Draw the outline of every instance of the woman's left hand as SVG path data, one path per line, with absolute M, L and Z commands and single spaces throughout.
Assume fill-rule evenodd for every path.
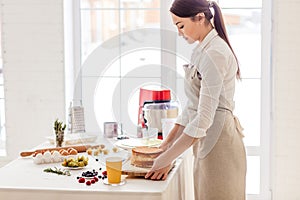
M 152 168 L 145 176 L 145 178 L 150 178 L 152 180 L 166 180 L 166 179 L 171 168 L 171 164 L 169 164 L 169 165 L 160 169 L 155 170 L 155 169 Z

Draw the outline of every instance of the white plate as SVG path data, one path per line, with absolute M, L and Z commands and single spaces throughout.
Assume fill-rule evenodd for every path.
M 106 155 L 102 154 L 102 153 L 97 156 L 92 156 L 96 159 L 98 159 L 98 163 L 104 165 L 105 165 L 106 158 L 111 157 L 120 157 L 122 158 L 122 162 L 124 163 L 128 161 L 130 159 L 131 153 L 126 150 L 123 150 L 121 147 L 118 152 L 110 152 Z
M 130 149 L 141 146 L 158 147 L 162 142 L 162 140 L 157 139 L 153 138 L 149 139 L 131 138 L 130 139 L 126 139 L 117 141 L 115 144 L 117 146 L 124 149 Z
M 80 167 L 67 167 L 61 166 L 65 169 L 72 170 L 78 170 L 86 168 L 88 166 Z
M 64 141 L 65 145 L 81 144 L 84 143 L 90 143 L 94 142 L 97 138 L 98 137 L 94 135 L 90 135 L 86 133 L 74 133 L 70 134 L 65 134 L 64 137 Z M 50 143 L 50 144 L 54 144 L 55 142 L 55 135 L 53 134 L 52 136 L 48 136 L 46 137 Z
M 94 179 L 94 177 L 98 177 L 99 176 L 88 177 L 84 176 L 80 176 L 83 178 L 88 179 Z

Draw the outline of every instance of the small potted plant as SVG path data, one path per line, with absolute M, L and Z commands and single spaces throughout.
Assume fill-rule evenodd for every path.
M 66 127 L 66 123 L 65 125 L 62 121 L 61 123 L 57 118 L 56 121 L 54 123 L 54 127 L 56 138 L 56 147 L 61 147 L 64 140 L 64 131 Z

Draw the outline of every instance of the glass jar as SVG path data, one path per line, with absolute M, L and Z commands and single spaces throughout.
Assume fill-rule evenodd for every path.
M 143 110 L 145 123 L 147 127 L 153 128 L 157 128 L 159 133 L 162 133 L 162 119 L 169 118 L 177 118 L 179 110 L 179 103 L 176 101 L 169 101 L 171 102 L 153 103 L 145 104 Z

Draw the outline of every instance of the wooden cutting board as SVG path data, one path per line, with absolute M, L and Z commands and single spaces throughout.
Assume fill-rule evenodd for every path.
M 122 174 L 125 175 L 133 176 L 138 177 L 143 177 L 149 172 L 151 168 L 142 168 L 131 165 L 130 161 L 126 162 L 122 167 Z M 174 168 L 175 164 L 175 160 L 172 164 L 172 169 L 170 171 Z

